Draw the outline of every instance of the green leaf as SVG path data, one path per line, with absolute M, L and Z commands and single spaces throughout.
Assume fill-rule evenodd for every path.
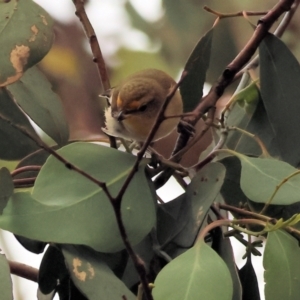
M 230 272 L 233 284 L 233 295 L 232 300 L 242 300 L 242 288 L 236 265 L 233 251 L 231 243 L 229 238 L 224 238 L 222 230 L 220 227 L 214 229 L 212 238 L 213 240 L 212 245 L 212 249 L 216 251 L 221 258 L 223 259 L 227 266 Z M 254 297 L 252 300 L 256 300 Z
M 17 235 L 15 235 L 15 237 L 20 244 L 27 250 L 33 253 L 38 254 L 43 253 L 45 248 L 47 245 L 47 243 L 33 240 Z
M 188 72 L 188 74 L 185 78 L 181 85 L 180 90 L 181 95 L 183 100 L 184 108 L 184 112 L 192 111 L 194 109 L 201 99 L 203 94 L 203 86 L 205 82 L 206 72 L 209 66 L 210 57 L 212 40 L 213 36 L 213 27 L 201 38 L 192 52 L 185 66 L 184 71 Z
M 68 129 L 62 105 L 60 100 L 57 94 L 53 92 L 50 84 L 46 77 L 39 71 L 37 67 L 31 67 L 20 80 L 6 87 L 20 106 L 38 126 L 56 142 L 60 145 L 65 144 L 68 138 Z
M 251 254 L 247 259 L 247 260 L 244 266 L 239 270 L 239 274 L 242 286 L 243 294 L 243 300 L 260 300 L 260 296 L 256 274 L 251 261 Z
M 10 274 L 10 268 L 6 258 L 5 255 L 0 253 L 0 284 L 1 296 L 1 300 L 11 300 L 13 299 L 12 288 L 12 282 Z
M 53 27 L 53 22 L 48 13 L 34 2 L 30 0 L 12 0 L 5 3 L 0 3 L 0 38 L 1 50 L 0 67 L 1 71 L 0 78 L 0 86 L 5 86 L 14 82 L 21 78 L 21 77 L 26 70 L 41 60 L 48 52 L 51 47 L 54 38 Z
M 16 160 L 21 159 L 30 153 L 38 149 L 38 146 L 31 140 L 17 129 L 7 122 L 2 119 L 1 116 L 7 119 L 12 123 L 20 126 L 28 131 L 34 136 L 35 132 L 28 119 L 11 98 L 6 89 L 4 88 L 0 88 L 0 158 L 6 160 Z
M 157 215 L 157 237 L 160 245 L 164 245 L 169 243 L 184 227 L 188 221 L 187 215 L 191 215 L 191 205 L 190 201 L 186 201 L 185 193 L 173 200 L 158 206 Z
M 0 214 L 2 214 L 3 210 L 7 204 L 7 203 L 9 199 L 12 195 L 14 190 L 14 185 L 9 171 L 5 168 L 1 168 L 0 171 Z
M 297 240 L 284 231 L 279 230 L 269 233 L 268 235 L 263 258 L 263 265 L 265 270 L 264 274 L 265 284 L 265 294 L 266 300 L 280 300 L 284 299 L 291 300 L 298 299 L 300 294 L 300 249 Z
M 280 157 L 280 153 L 276 138 L 266 112 L 263 102 L 260 100 L 250 120 L 245 129 L 247 131 L 253 134 L 259 138 L 267 150 L 270 155 L 274 157 Z M 236 146 L 235 151 L 240 152 L 246 154 L 250 154 L 253 156 L 259 156 L 262 154 L 262 150 L 256 140 L 245 135 L 241 135 L 241 137 Z
M 264 39 L 259 48 L 260 62 L 261 95 L 279 147 L 282 159 L 294 166 L 298 166 L 300 162 L 300 152 L 298 151 L 300 147 L 300 141 L 298 132 L 300 104 L 299 100 L 300 96 L 300 66 L 298 62 L 291 52 L 283 42 L 272 34 L 268 34 Z
M 235 156 L 229 156 L 219 161 L 226 167 L 226 175 L 221 189 L 221 193 L 224 199 L 227 204 L 232 205 L 238 207 L 242 204 L 246 204 L 248 199 L 245 195 L 241 189 L 240 185 L 241 167 L 241 163 L 239 159 Z
M 236 156 L 240 159 L 242 167 L 241 172 L 241 188 L 247 197 L 254 202 L 265 203 L 270 199 L 278 185 L 288 178 L 287 177 L 298 171 L 298 170 L 286 163 L 275 159 L 257 158 L 252 158 L 239 154 Z M 300 197 L 300 174 L 296 175 L 289 179 L 279 188 L 272 201 L 271 204 L 282 205 L 288 205 L 299 201 Z
M 63 253 L 59 250 L 58 250 L 56 246 L 52 246 L 50 245 L 47 249 L 42 259 L 39 270 L 38 282 L 39 288 L 42 293 L 46 295 L 51 293 L 57 286 L 68 274 L 65 263 Z
M 155 300 L 193 300 L 201 298 L 207 300 L 232 300 L 233 290 L 231 276 L 227 267 L 223 260 L 202 240 L 193 247 L 167 264 L 158 275 L 154 283 L 153 295 Z
M 227 118 L 227 125 L 230 126 L 234 126 L 242 129 L 246 129 L 251 120 L 252 116 L 254 112 L 255 108 L 252 106 L 247 111 L 240 106 L 235 104 L 230 110 L 229 114 Z M 226 146 L 230 149 L 236 149 L 242 138 L 243 140 L 244 136 L 239 132 L 232 130 L 229 133 L 228 138 L 226 142 Z M 254 143 L 255 149 L 255 151 L 257 147 L 256 142 L 251 139 L 247 137 L 244 137 L 249 141 L 249 139 L 251 143 Z M 249 153 L 249 143 L 248 144 L 247 153 Z M 250 112 L 250 110 L 251 109 L 254 111 Z
M 62 247 L 67 267 L 69 270 L 72 280 L 77 287 L 89 300 L 108 299 L 121 299 L 125 298 L 129 300 L 133 300 L 137 298 L 125 285 L 121 280 L 116 277 L 112 270 L 108 267 L 106 263 L 97 256 L 87 251 L 78 251 L 77 247 L 64 245 Z
M 78 244 L 84 244 L 102 252 L 115 252 L 125 248 L 120 235 L 112 205 L 101 188 L 76 172 L 71 171 L 55 158 L 51 156 L 42 168 L 36 181 L 32 196 L 27 193 L 16 193 L 9 202 L 0 219 L 0 227 L 26 237 L 47 242 Z M 99 145 L 88 143 L 73 143 L 57 151 L 66 159 L 97 179 L 105 182 L 111 194 L 116 196 L 131 170 L 136 158 L 135 156 Z M 141 241 L 155 225 L 155 203 L 146 178 L 142 164 L 127 189 L 122 201 L 121 209 L 122 219 L 130 242 L 134 245 Z
M 189 185 L 186 190 L 186 194 L 184 203 L 190 208 L 184 210 L 182 206 L 178 219 L 186 219 L 187 223 L 183 229 L 172 241 L 173 242 L 182 247 L 191 247 L 193 244 L 201 226 L 205 219 L 208 211 L 211 205 L 220 191 L 225 175 L 225 169 L 223 165 L 219 163 L 210 163 L 198 172 Z
M 260 99 L 260 95 L 259 90 L 257 86 L 257 81 L 252 81 L 250 84 L 243 89 L 241 90 L 232 97 L 231 101 L 236 101 L 241 107 L 245 107 L 248 105 L 253 106 L 254 104 L 255 108 L 257 104 Z

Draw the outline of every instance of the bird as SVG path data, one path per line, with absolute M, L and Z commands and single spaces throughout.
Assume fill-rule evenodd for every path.
M 170 91 L 177 85 L 173 78 L 161 70 L 155 69 L 146 69 L 137 72 L 126 78 L 116 87 L 112 89 L 109 101 L 110 105 L 105 111 L 105 128 L 101 129 L 107 134 L 116 137 L 137 142 L 144 142 L 147 138 L 156 120 L 158 113 Z M 180 93 L 177 89 L 164 112 L 164 116 L 179 116 L 163 120 L 151 142 L 156 141 L 170 134 L 180 121 L 180 116 L 183 112 L 183 105 Z

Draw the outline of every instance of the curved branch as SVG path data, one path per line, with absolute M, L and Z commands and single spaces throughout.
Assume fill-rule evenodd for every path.
M 8 262 L 10 269 L 11 274 L 21 277 L 34 282 L 38 282 L 38 276 L 39 270 L 35 268 L 25 264 L 9 260 L 8 261 Z

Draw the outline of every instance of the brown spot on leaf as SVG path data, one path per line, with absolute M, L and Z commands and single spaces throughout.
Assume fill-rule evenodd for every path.
M 19 46 L 18 45 L 11 51 L 10 56 L 10 61 L 12 65 L 15 70 L 15 74 L 13 76 L 7 77 L 6 81 L 4 83 L 0 83 L 0 87 L 5 86 L 14 82 L 21 78 L 24 72 L 24 68 L 26 65 L 28 61 L 28 59 L 30 55 L 30 48 L 27 46 L 23 45 Z
M 40 16 L 42 20 L 43 24 L 47 26 L 48 24 L 46 17 L 44 15 L 40 15 Z
M 82 264 L 84 263 L 78 258 L 74 258 L 73 261 L 73 272 L 77 279 L 84 282 L 87 279 L 93 279 L 95 276 L 95 271 L 91 264 L 87 262 L 86 264 Z
M 31 28 L 31 30 L 33 34 L 33 35 L 30 37 L 29 42 L 34 42 L 36 39 L 36 37 L 39 31 L 36 25 L 33 25 Z
M 89 278 L 89 279 L 93 279 L 95 276 L 95 270 L 94 269 L 90 263 L 88 263 L 87 266 L 88 266 Z
M 85 281 L 86 279 L 87 273 L 83 271 L 79 271 L 79 267 L 81 267 L 82 263 L 82 261 L 78 258 L 74 258 L 73 261 L 73 272 L 77 279 L 79 279 L 81 281 Z

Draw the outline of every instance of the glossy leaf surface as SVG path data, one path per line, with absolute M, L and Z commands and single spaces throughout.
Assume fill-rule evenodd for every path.
M 108 267 L 106 263 L 97 256 L 93 256 L 89 251 L 78 251 L 78 249 L 73 246 L 62 246 L 67 267 L 69 270 L 72 280 L 77 287 L 89 300 L 108 299 L 124 299 L 133 300 L 137 298 L 125 285 L 121 280 L 116 277 L 112 270 Z
M 67 142 L 68 136 L 68 129 L 61 102 L 57 94 L 53 92 L 50 84 L 46 77 L 35 67 L 31 67 L 24 75 L 21 79 L 7 87 L 7 88 L 21 107 L 37 125 L 57 143 L 61 145 Z
M 267 114 L 275 135 L 282 159 L 294 166 L 298 166 L 300 162 L 300 141 L 298 132 L 300 104 L 300 65 L 292 53 L 283 42 L 272 34 L 268 34 L 264 39 L 259 48 L 260 64 L 260 72 L 261 94 Z
M 20 126 L 34 135 L 35 132 L 27 117 L 25 115 L 15 103 L 5 88 L 0 88 L 0 158 L 6 160 L 17 160 L 23 158 L 30 153 L 38 149 L 38 147 L 35 143 L 5 120 L 1 119 L 2 115 L 6 120 L 7 119 L 12 123 Z
M 264 253 L 263 264 L 265 271 L 264 275 L 265 285 L 265 294 L 266 300 L 298 299 L 300 294 L 300 249 L 297 240 L 284 231 L 277 230 L 279 231 L 269 232 Z
M 201 226 L 211 205 L 220 191 L 225 175 L 225 169 L 223 165 L 219 163 L 212 163 L 207 165 L 197 173 L 187 188 L 185 198 L 184 205 L 189 206 L 185 209 L 181 208 L 180 214 L 181 212 L 180 218 L 186 219 L 187 223 L 177 236 L 171 241 L 182 247 L 191 247 L 193 244 Z
M 291 175 L 299 171 L 287 163 L 275 159 L 257 158 L 253 158 L 242 155 L 237 155 L 241 162 L 242 167 L 241 172 L 241 188 L 246 196 L 254 202 L 265 203 L 271 198 L 277 186 Z M 300 173 L 288 179 L 278 190 L 271 203 L 276 204 L 288 205 L 299 201 L 300 197 Z
M 75 172 L 68 169 L 54 157 L 50 157 L 39 173 L 32 195 L 25 193 L 18 193 L 13 196 L 0 219 L 0 226 L 14 233 L 36 240 L 61 243 L 82 244 L 90 246 L 99 251 L 106 252 L 115 252 L 124 248 L 117 224 L 113 208 L 102 188 Z M 105 182 L 112 195 L 116 196 L 127 177 L 136 158 L 132 155 L 102 146 L 88 143 L 73 143 L 59 150 L 59 154 L 94 177 Z M 127 189 L 122 201 L 121 209 L 123 222 L 129 239 L 133 245 L 138 243 L 145 237 L 155 224 L 155 205 L 145 174 L 142 164 Z
M 231 276 L 227 267 L 223 260 L 203 241 L 198 241 L 196 245 L 167 264 L 158 275 L 154 283 L 153 295 L 155 300 L 193 300 L 197 299 L 214 300 L 218 299 L 227 300 L 232 300 L 233 290 Z
M 188 74 L 181 85 L 180 92 L 182 96 L 184 107 L 184 112 L 192 111 L 201 99 L 203 94 L 203 87 L 205 80 L 206 76 L 206 72 L 208 68 L 210 59 L 211 49 L 213 34 L 213 29 L 211 29 L 201 38 L 192 52 L 185 66 L 184 71 L 188 72 Z
M 0 86 L 5 86 L 14 82 L 21 78 L 21 77 L 26 70 L 41 60 L 48 52 L 52 44 L 54 36 L 53 29 L 53 22 L 47 12 L 31 0 L 24 0 L 20 1 L 14 0 L 9 1 L 0 2 L 0 38 L 1 50 L 0 67 L 1 71 L 0 78 Z

